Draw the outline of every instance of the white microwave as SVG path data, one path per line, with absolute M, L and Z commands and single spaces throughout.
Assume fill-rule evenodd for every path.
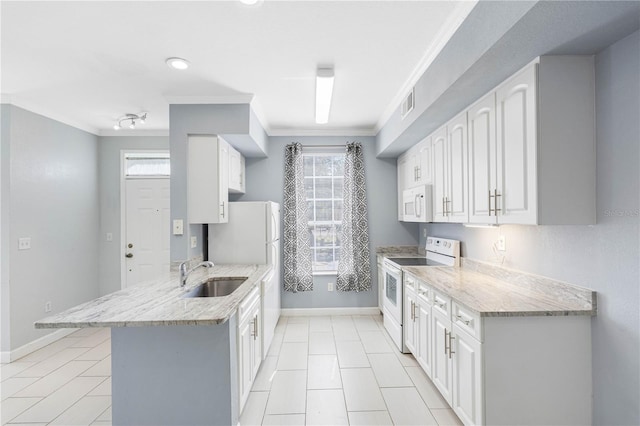
M 432 198 L 432 185 L 421 185 L 416 187 L 404 190 L 402 199 L 403 213 L 403 221 L 408 222 L 431 222 L 433 217 Z

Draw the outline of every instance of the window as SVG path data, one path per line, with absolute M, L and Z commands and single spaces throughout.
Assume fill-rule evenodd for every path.
M 170 176 L 170 161 L 169 152 L 139 152 L 137 153 L 126 153 L 125 156 L 124 172 L 126 177 L 147 177 Z
M 343 179 L 345 155 L 334 153 L 303 154 L 304 166 L 304 178 L 309 217 L 309 226 L 313 274 L 331 273 L 337 271 L 340 249 L 339 233 L 342 221 L 343 195 Z

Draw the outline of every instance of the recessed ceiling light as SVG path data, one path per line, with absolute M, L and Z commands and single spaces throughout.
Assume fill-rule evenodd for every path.
M 176 57 L 172 57 L 167 59 L 166 60 L 166 64 L 170 67 L 174 69 L 180 70 L 184 70 L 188 68 L 190 63 L 186 60 L 181 58 Z

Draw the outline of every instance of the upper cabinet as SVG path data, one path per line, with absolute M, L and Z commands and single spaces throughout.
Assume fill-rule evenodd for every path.
M 245 194 L 245 160 L 243 155 L 231 146 L 229 146 L 229 193 L 241 194 Z
M 469 108 L 469 149 L 470 223 L 493 224 L 528 224 L 532 225 L 595 224 L 595 196 L 594 65 L 591 56 L 545 56 L 523 69 Z
M 432 138 L 433 154 L 433 189 L 434 222 L 466 223 L 468 219 L 467 136 L 467 113 L 463 112 L 433 134 Z
M 399 220 L 403 221 L 402 195 L 403 191 L 420 185 L 431 184 L 433 180 L 433 162 L 431 137 L 428 137 L 399 157 L 397 161 L 398 173 L 398 212 Z
M 431 135 L 434 221 L 486 224 L 523 224 L 534 225 L 595 224 L 595 78 L 593 56 L 542 56 L 483 97 L 462 113 Z
M 219 136 L 190 136 L 188 140 L 187 183 L 188 191 L 187 195 L 189 223 L 201 224 L 208 223 L 228 223 L 229 164 L 229 144 Z

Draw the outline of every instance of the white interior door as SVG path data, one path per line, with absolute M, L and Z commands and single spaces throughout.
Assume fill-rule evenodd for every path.
M 125 188 L 125 259 L 125 282 L 123 282 L 123 288 L 148 280 L 152 280 L 169 271 L 170 263 L 169 241 L 170 233 L 170 178 L 139 178 L 137 179 L 126 179 Z

